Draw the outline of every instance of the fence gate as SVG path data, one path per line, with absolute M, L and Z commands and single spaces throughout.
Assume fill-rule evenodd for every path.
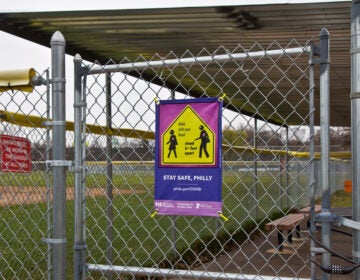
M 307 218 L 311 217 L 322 223 L 320 240 L 326 245 L 330 245 L 330 223 L 329 216 L 331 185 L 329 174 L 335 175 L 333 181 L 347 175 L 339 168 L 330 171 L 328 138 L 322 137 L 321 149 L 322 159 L 318 165 L 314 156 L 314 57 L 320 49 L 321 133 L 328 136 L 328 33 L 323 29 L 320 34 L 320 47 L 292 41 L 284 47 L 276 43 L 266 46 L 256 44 L 238 47 L 230 51 L 222 47 L 211 53 L 204 49 L 198 53 L 155 55 L 151 58 L 139 57 L 133 61 L 125 59 L 118 64 L 111 61 L 104 65 L 84 63 L 78 54 L 74 61 L 74 122 L 65 121 L 65 40 L 59 31 L 54 34 L 51 41 L 52 51 L 51 79 L 49 72 L 37 73 L 32 69 L 27 72 L 28 81 L 25 85 L 0 82 L 0 274 L 2 279 L 227 279 L 317 279 L 322 273 L 310 260 L 309 256 L 336 273 L 338 268 L 330 266 L 331 255 L 316 246 L 307 233 Z M 158 215 L 154 208 L 154 186 L 156 118 L 155 109 L 158 100 L 203 98 L 218 97 L 223 99 L 222 117 L 222 212 L 219 217 L 175 216 Z M 293 229 L 294 237 L 290 239 L 287 230 L 281 234 L 265 224 L 281 216 L 296 217 L 300 215 L 305 225 Z M 308 212 L 308 205 L 314 206 L 314 198 L 322 195 L 322 212 L 314 217 L 314 207 Z M 339 223 L 358 230 L 358 225 L 341 218 Z M 314 224 L 310 222 L 310 232 L 316 234 Z
M 315 185 L 314 181 L 312 137 L 314 133 L 314 93 L 312 47 L 292 41 L 286 47 L 275 43 L 269 46 L 254 45 L 249 48 L 239 47 L 230 51 L 221 47 L 213 54 L 204 49 L 198 55 L 187 52 L 178 56 L 172 53 L 164 57 L 157 56 L 147 59 L 141 56 L 133 62 L 125 59 L 118 64 L 111 61 L 104 65 L 84 65 L 79 55 L 75 56 L 75 169 L 80 170 L 75 175 L 75 278 L 98 279 L 149 279 L 155 277 L 170 279 L 277 279 L 309 278 L 312 270 L 308 254 L 300 253 L 310 247 L 305 227 L 301 229 L 301 235 L 280 250 L 276 231 L 265 231 L 265 224 L 270 220 L 310 204 Z M 223 217 L 167 216 L 156 215 L 154 208 L 155 100 L 202 98 L 220 96 L 225 93 L 222 115 L 223 133 L 223 183 L 222 187 Z
M 85 65 L 79 55 L 75 56 L 74 99 L 74 123 L 65 121 L 65 39 L 57 31 L 52 38 L 52 57 L 51 80 L 47 71 L 39 75 L 30 70 L 32 81 L 37 86 L 32 93 L 23 92 L 28 88 L 16 87 L 6 83 L 1 96 L 0 121 L 1 251 L 1 277 L 5 279 L 19 278 L 54 279 L 148 279 L 152 278 L 183 279 L 273 279 L 314 278 L 319 273 L 309 259 L 310 247 L 314 247 L 306 232 L 306 227 L 300 228 L 299 236 L 281 242 L 277 231 L 269 229 L 266 225 L 270 220 L 298 211 L 314 202 L 315 191 L 314 124 L 314 46 L 291 41 L 285 48 L 276 43 L 265 47 L 256 44 L 245 47 L 239 46 L 231 51 L 221 47 L 213 54 L 204 49 L 196 55 L 189 52 L 176 56 L 173 52 L 163 58 L 157 55 L 151 58 L 138 57 L 133 63 L 126 59 L 117 64 L 112 61 L 105 65 Z M 222 191 L 223 211 L 218 217 L 176 216 L 157 215 L 154 206 L 155 130 L 156 124 L 155 107 L 158 100 L 216 97 L 223 98 L 222 119 Z M 329 166 L 321 163 L 321 185 L 327 188 L 330 184 L 326 176 Z M 328 221 L 320 218 L 323 242 L 329 239 Z M 322 153 L 328 162 L 328 146 L 322 142 Z M 299 214 L 306 218 L 313 215 L 313 211 Z M 328 123 L 321 128 L 326 136 Z M 323 189 L 322 196 L 329 194 L 328 189 Z M 329 260 L 324 253 L 323 263 Z M 323 68 L 327 60 L 321 60 Z

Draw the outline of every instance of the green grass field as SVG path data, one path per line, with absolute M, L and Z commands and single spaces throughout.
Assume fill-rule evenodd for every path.
M 129 189 L 133 192 L 114 196 L 112 204 L 113 214 L 112 226 L 113 238 L 111 246 L 113 255 L 112 263 L 116 265 L 176 267 L 192 265 L 197 257 L 210 258 L 231 246 L 233 241 L 240 243 L 258 230 L 270 217 L 271 213 L 279 212 L 280 207 L 273 207 L 277 204 L 285 203 L 283 198 L 279 198 L 279 187 L 276 176 L 260 176 L 255 186 L 253 177 L 249 174 L 236 174 L 228 173 L 223 175 L 223 212 L 229 219 L 228 223 L 220 218 L 206 217 L 180 217 L 160 216 L 150 217 L 153 211 L 153 174 L 149 172 L 139 172 L 113 176 L 114 189 Z M 4 279 L 21 278 L 42 279 L 46 278 L 48 245 L 42 241 L 48 234 L 46 203 L 0 207 L 0 258 L 1 275 Z M 87 235 L 87 263 L 107 264 L 106 254 L 109 244 L 106 234 L 109 224 L 106 213 L 108 205 L 105 197 L 87 197 L 86 202 L 87 212 L 86 217 Z M 34 172 L 30 174 L 18 174 L 14 177 L 4 173 L 0 175 L 0 184 L 8 186 L 46 186 L 44 173 Z M 67 254 L 67 271 L 68 279 L 72 279 L 73 273 L 74 201 L 66 201 Z M 92 174 L 86 177 L 87 188 L 105 188 L 107 176 Z M 337 206 L 349 206 L 348 193 L 336 192 L 333 198 Z M 66 185 L 70 188 L 73 184 L 73 175 L 69 174 Z

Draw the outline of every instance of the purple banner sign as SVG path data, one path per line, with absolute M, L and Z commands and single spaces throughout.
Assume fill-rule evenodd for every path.
M 222 183 L 221 162 L 221 116 L 222 102 L 215 98 L 203 98 L 201 99 L 160 101 L 156 108 L 156 146 L 155 169 L 155 200 L 154 207 L 158 214 L 163 215 L 219 216 L 222 208 L 221 187 Z

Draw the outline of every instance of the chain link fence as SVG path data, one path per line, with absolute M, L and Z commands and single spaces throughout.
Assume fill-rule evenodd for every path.
M 48 178 L 50 174 L 44 163 L 49 159 L 48 153 L 51 148 L 50 143 L 49 131 L 44 124 L 39 127 L 38 119 L 48 120 L 50 110 L 49 103 L 49 91 L 47 86 L 43 85 L 35 88 L 32 93 L 15 90 L 9 90 L 1 93 L 0 112 L 0 135 L 6 136 L 10 144 L 1 141 L 0 200 L 0 274 L 2 279 L 46 279 L 50 270 L 48 257 L 51 249 L 45 241 L 50 236 L 51 232 L 49 219 L 51 210 L 50 197 L 51 192 Z M 29 151 L 32 163 L 30 168 L 19 165 L 24 160 L 15 158 L 13 162 L 15 166 L 9 172 L 4 171 L 5 155 L 26 157 Z M 25 151 L 13 151 L 14 147 L 18 150 L 22 147 L 11 145 L 17 139 L 27 139 L 31 144 L 31 150 Z M 48 71 L 36 75 L 48 81 Z
M 310 149 L 313 126 L 310 121 L 313 109 L 310 99 L 312 93 L 308 46 L 303 46 L 293 40 L 285 49 L 276 44 L 264 47 L 258 45 L 246 50 L 240 46 L 231 52 L 220 47 L 214 54 L 203 50 L 196 55 L 188 52 L 178 56 L 170 54 L 163 59 L 156 55 L 148 60 L 141 56 L 133 62 L 125 60 L 116 65 L 112 60 L 105 65 L 84 65 L 82 103 L 89 105 L 84 109 L 82 143 L 86 143 L 83 161 L 87 171 L 82 188 L 86 188 L 88 194 L 102 192 L 102 197 L 88 195 L 79 203 L 86 204 L 86 213 L 82 217 L 86 226 L 81 241 L 87 244 L 83 254 L 87 279 L 151 277 L 171 278 L 252 279 L 257 276 L 276 277 L 307 277 L 311 274 L 309 260 L 297 254 L 297 249 L 292 244 L 293 257 L 289 259 L 280 257 L 280 264 L 270 261 L 279 258 L 277 244 L 273 233 L 264 231 L 264 224 L 278 215 L 286 215 L 309 204 L 315 187 L 314 174 L 315 157 L 311 156 Z M 231 86 L 236 88 L 234 95 L 226 96 L 222 113 L 223 133 L 223 211 L 226 221 L 220 218 L 184 216 L 155 216 L 154 211 L 154 167 L 155 99 L 185 99 L 197 97 L 221 96 Z M 297 113 L 298 104 L 307 104 L 308 112 Z M 229 255 L 227 264 L 217 262 L 220 255 Z M 288 75 L 290 67 L 298 69 L 298 73 L 292 76 Z M 307 246 L 305 237 L 295 246 Z M 87 125 L 97 126 L 99 130 L 96 134 Z M 244 244 L 252 246 L 251 252 L 245 252 Z M 256 244 L 255 239 L 263 240 L 263 244 Z M 294 120 L 298 125 L 286 126 Z M 287 99 L 291 95 L 296 95 L 295 99 Z M 288 115 L 279 112 L 287 111 Z
M 53 269 L 58 270 L 53 248 L 63 241 L 66 247 L 65 273 L 68 279 L 150 279 L 154 277 L 174 279 L 276 279 L 310 278 L 310 262 L 300 254 L 298 248 L 309 246 L 307 237 L 299 239 L 297 243 L 287 245 L 292 257 L 280 255 L 275 232 L 267 232 L 264 227 L 267 222 L 310 204 L 313 194 L 319 195 L 320 167 L 311 151 L 313 105 L 311 99 L 313 84 L 309 59 L 309 46 L 293 41 L 283 48 L 276 43 L 265 47 L 255 44 L 249 50 L 240 46 L 232 51 L 220 47 L 214 54 L 204 50 L 197 54 L 187 53 L 177 56 L 172 53 L 164 57 L 156 55 L 149 59 L 141 57 L 132 62 L 126 59 L 117 64 L 110 60 L 106 65 L 84 65 L 79 57 L 75 56 L 75 123 L 66 122 L 65 161 L 52 161 L 52 131 L 54 124 L 50 116 L 49 83 L 38 87 L 31 93 L 10 90 L 1 93 L 0 114 L 0 134 L 28 139 L 31 143 L 32 168 L 30 173 L 0 171 L 0 217 L 0 271 L 2 279 L 50 279 Z M 222 113 L 223 135 L 223 176 L 222 193 L 224 218 L 185 216 L 154 216 L 155 100 L 203 98 L 223 95 L 230 88 L 236 88 L 235 94 L 226 94 Z M 66 172 L 66 241 L 54 236 L 53 224 L 57 222 L 53 212 L 53 167 L 66 164 L 72 162 Z M 331 167 L 331 191 L 342 188 L 344 180 L 349 178 L 349 163 L 335 160 Z M 298 104 L 307 104 L 308 112 L 297 112 Z M 290 68 L 299 70 L 297 75 L 288 75 Z M 48 72 L 43 72 L 40 76 L 49 81 Z M 286 126 L 295 120 L 297 125 Z M 296 94 L 296 99 L 286 98 Z

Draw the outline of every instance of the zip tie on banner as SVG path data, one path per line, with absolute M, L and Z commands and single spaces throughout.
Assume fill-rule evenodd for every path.
M 149 216 L 152 218 L 154 218 L 158 213 L 158 209 L 154 209 L 156 210 Z
M 230 219 L 228 218 L 221 213 L 223 212 L 218 212 L 219 216 L 219 217 L 223 218 L 226 222 Z
M 219 103 L 220 102 L 224 101 L 224 99 L 226 96 L 226 95 L 224 92 L 218 99 Z
M 154 97 L 154 100 L 157 106 L 158 105 L 160 104 L 160 100 L 156 97 Z

